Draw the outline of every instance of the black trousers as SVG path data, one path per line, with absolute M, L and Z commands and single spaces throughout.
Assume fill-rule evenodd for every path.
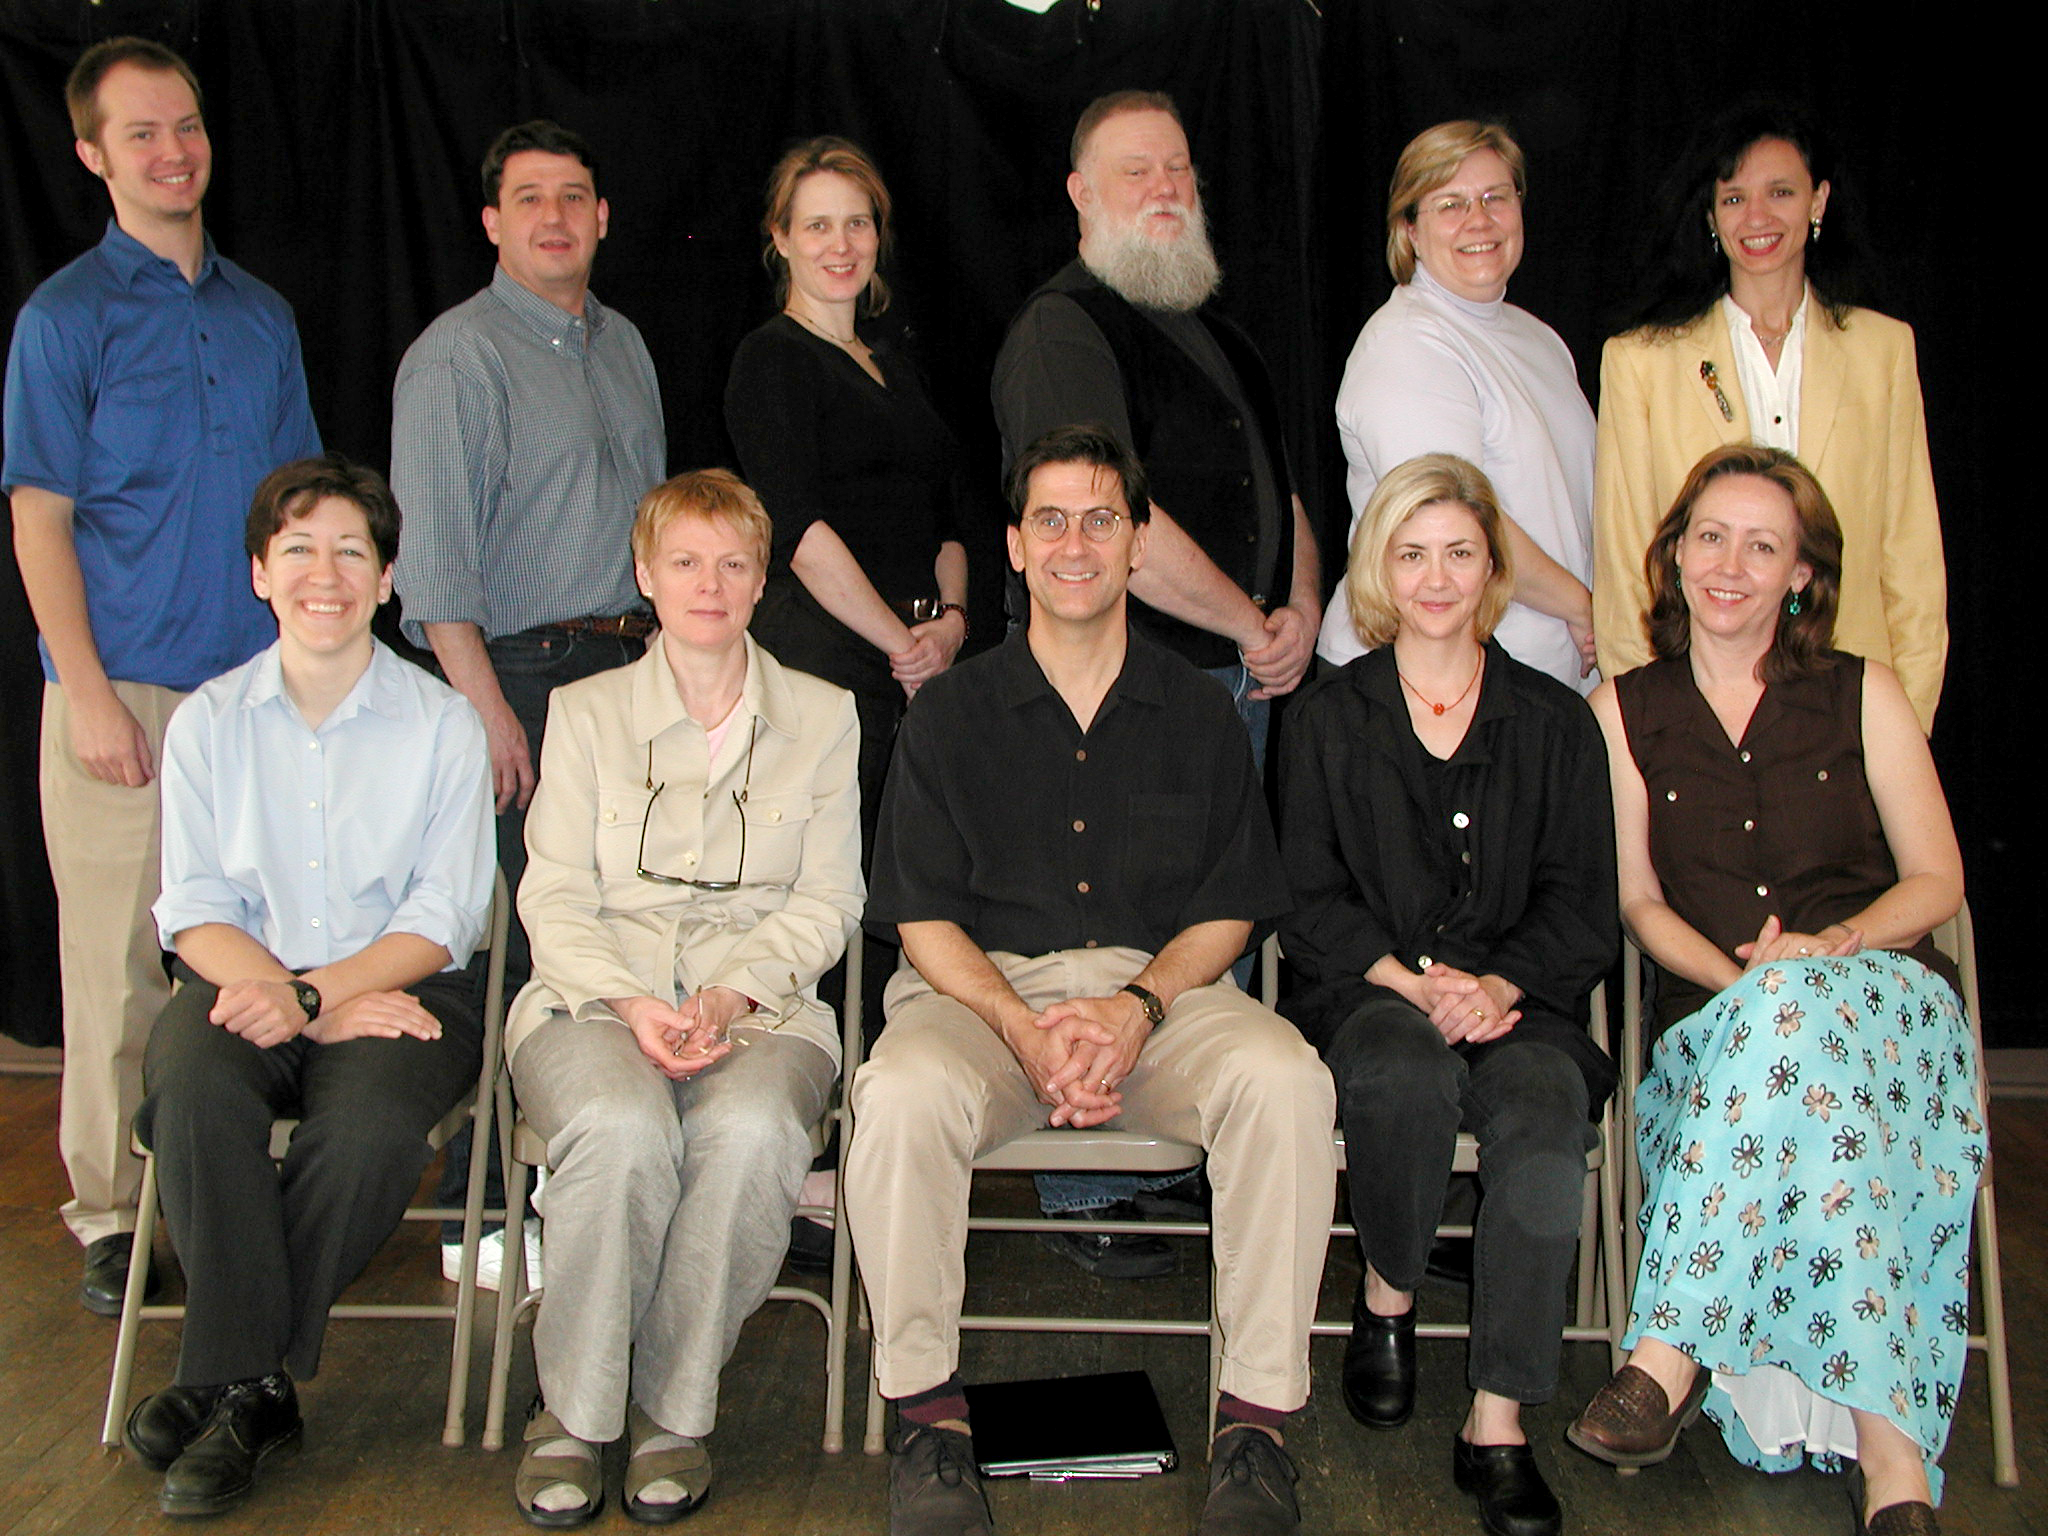
M 482 1037 L 480 962 L 467 970 L 434 976 L 408 989 L 443 1026 L 438 1040 L 368 1038 L 324 1046 L 301 1037 L 261 1050 L 207 1020 L 218 991 L 179 963 L 174 972 L 181 985 L 151 1031 L 144 1062 L 145 1097 L 136 1120 L 138 1135 L 155 1153 L 162 1211 L 187 1281 L 187 1308 L 175 1381 L 184 1386 L 213 1386 L 285 1369 L 307 1379 L 317 1368 L 329 1307 L 399 1223 L 429 1158 L 426 1135 L 479 1076 Z M 289 1116 L 301 1121 L 281 1165 L 267 1155 L 272 1121 Z
M 1428 1249 L 1443 1208 L 1457 1134 L 1463 1128 L 1479 1138 L 1482 1197 L 1476 1223 L 1468 1380 L 1472 1387 L 1528 1404 L 1543 1403 L 1554 1394 L 1585 1180 L 1585 1155 L 1596 1140 L 1585 1077 L 1571 1057 L 1555 1045 L 1507 1036 L 1471 1049 L 1448 1044 L 1422 1012 L 1390 994 L 1368 1002 L 1338 1028 L 1323 1053 L 1337 1087 L 1339 1117 L 1346 1136 L 1350 1204 L 1364 1258 L 1392 1287 L 1412 1292 L 1424 1277 Z

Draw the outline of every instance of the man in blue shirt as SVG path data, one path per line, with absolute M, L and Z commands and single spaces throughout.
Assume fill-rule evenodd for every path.
M 126 1276 L 140 1167 L 127 1148 L 146 1037 L 170 993 L 148 908 L 157 893 L 159 816 L 156 771 L 165 724 L 184 693 L 250 657 L 276 633 L 268 611 L 249 592 L 239 533 L 254 486 L 277 464 L 318 452 L 292 313 L 275 292 L 217 254 L 201 223 L 212 160 L 195 77 L 177 54 L 146 40 L 118 37 L 85 52 L 65 88 L 80 161 L 106 184 L 114 212 L 101 243 L 39 286 L 17 319 L 6 372 L 4 485 L 12 503 L 16 556 L 40 633 L 45 679 L 40 772 L 44 829 L 59 905 L 65 1056 L 59 1139 L 73 1194 L 62 1214 L 88 1252 L 81 1302 L 102 1315 L 118 1314 Z
M 400 1220 L 428 1159 L 427 1134 L 479 1075 L 482 1031 L 479 988 L 468 963 L 484 929 L 493 875 L 485 734 L 473 709 L 451 689 L 372 640 L 371 618 L 390 593 L 400 514 L 382 477 L 333 455 L 283 466 L 258 486 L 246 524 L 254 587 L 278 617 L 277 644 L 200 688 L 178 708 L 163 741 L 163 887 L 153 912 L 182 984 L 149 1034 L 137 1131 L 156 1154 L 165 1219 L 186 1276 L 186 1313 L 175 1384 L 140 1403 L 123 1430 L 128 1447 L 165 1474 L 160 1507 L 175 1516 L 220 1513 L 247 1497 L 259 1461 L 301 1431 L 294 1381 L 314 1374 L 330 1306 Z M 300 1120 L 281 1167 L 269 1158 L 271 1121 L 282 1114 Z

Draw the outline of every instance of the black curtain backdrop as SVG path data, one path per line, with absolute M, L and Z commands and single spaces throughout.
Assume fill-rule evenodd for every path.
M 1070 127 L 1088 99 L 1126 85 L 1171 91 L 1186 116 L 1226 281 L 1222 303 L 1260 342 L 1282 392 L 1293 457 L 1335 577 L 1347 515 L 1330 405 L 1355 330 L 1386 295 L 1382 200 L 1395 154 L 1421 126 L 1457 115 L 1504 117 L 1530 156 L 1529 247 L 1510 297 L 1560 329 L 1595 392 L 1600 342 L 1629 285 L 1648 196 L 1694 120 L 1733 94 L 1766 86 L 1809 98 L 1848 148 L 1890 281 L 1887 309 L 1915 325 L 1953 580 L 1953 651 L 1935 745 L 1962 835 L 1986 970 L 1987 1032 L 1999 1044 L 2037 1041 L 2016 958 L 2042 911 L 2029 879 L 2042 847 L 2009 733 L 1988 740 L 1984 722 L 2013 712 L 2018 668 L 1993 666 L 2018 639 L 2020 559 L 1976 570 L 1994 450 L 1986 293 L 1948 263 L 1958 226 L 1926 210 L 1957 182 L 1955 151 L 1927 131 L 1949 89 L 1929 37 L 1876 31 L 1868 9 L 1745 1 L 1687 8 L 1609 0 L 1355 0 L 1063 0 L 1043 17 L 977 0 L 0 0 L 0 326 L 42 279 L 98 239 L 108 203 L 73 155 L 60 84 L 80 49 L 100 37 L 137 32 L 178 48 L 201 75 L 216 158 L 207 225 L 222 250 L 277 287 L 296 308 L 316 417 L 328 445 L 380 466 L 389 460 L 389 384 L 403 350 L 431 318 L 487 281 L 494 253 L 480 230 L 476 162 L 499 128 L 541 114 L 575 127 L 595 143 L 612 221 L 593 287 L 641 326 L 662 377 L 671 469 L 731 462 L 720 402 L 732 348 L 768 311 L 757 224 L 764 173 L 790 141 L 821 131 L 848 134 L 876 155 L 897 202 L 896 313 L 914 332 L 942 409 L 987 470 L 990 493 L 974 548 L 977 641 L 998 630 L 997 452 L 986 382 L 1004 327 L 1020 300 L 1071 254 L 1075 228 L 1063 185 Z M 35 749 L 40 680 L 17 574 L 0 562 L 0 1028 L 25 1039 L 55 1038 L 54 921 L 36 814 Z

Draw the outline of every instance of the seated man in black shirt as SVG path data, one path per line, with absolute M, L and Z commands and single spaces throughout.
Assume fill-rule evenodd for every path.
M 1203 1536 L 1296 1530 L 1295 1471 L 1280 1444 L 1285 1417 L 1307 1399 L 1309 1334 L 1333 1197 L 1333 1086 L 1293 1028 L 1243 994 L 1226 973 L 1258 923 L 1284 912 L 1289 898 L 1244 730 L 1224 689 L 1126 625 L 1126 586 L 1144 557 L 1149 498 L 1138 463 L 1106 432 L 1062 427 L 1031 444 L 1011 468 L 1009 553 L 1030 594 L 1028 629 L 925 685 L 905 716 L 882 809 L 867 919 L 895 926 L 910 963 L 887 987 L 887 1028 L 852 1088 L 856 1125 L 845 1173 L 847 1215 L 872 1303 L 882 1392 L 896 1400 L 903 1428 L 890 1478 L 894 1536 L 988 1530 L 957 1370 L 970 1166 L 975 1156 L 1039 1126 L 1116 1124 L 1205 1145 L 1213 1190 L 1222 1389 Z

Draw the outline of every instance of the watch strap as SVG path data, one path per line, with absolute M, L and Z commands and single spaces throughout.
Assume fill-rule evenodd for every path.
M 1163 1025 L 1165 1013 L 1164 1004 L 1158 996 L 1135 982 L 1124 984 L 1119 990 L 1133 996 L 1138 1000 L 1149 1023 L 1155 1029 Z

